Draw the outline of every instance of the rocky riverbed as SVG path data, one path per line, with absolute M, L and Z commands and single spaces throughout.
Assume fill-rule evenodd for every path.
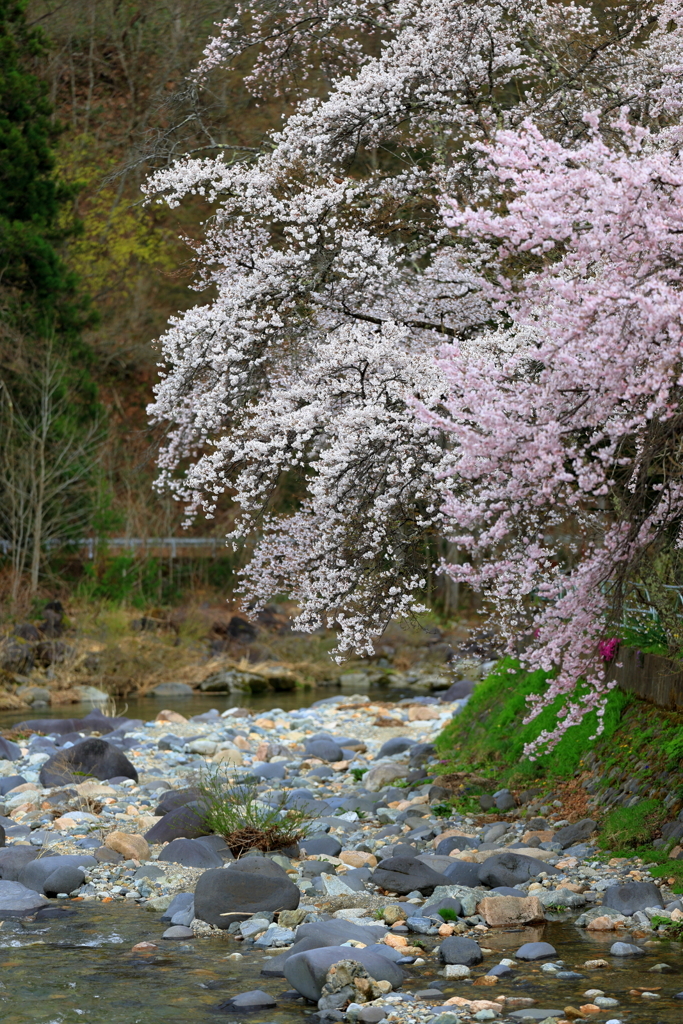
M 683 919 L 683 903 L 638 860 L 597 860 L 594 820 L 567 821 L 560 802 L 540 792 L 520 809 L 506 790 L 493 794 L 496 814 L 463 816 L 445 811 L 442 790 L 430 782 L 434 737 L 462 704 L 415 696 L 394 704 L 354 694 L 331 697 L 307 708 L 256 713 L 237 707 L 188 717 L 165 709 L 152 722 L 107 718 L 96 711 L 84 719 L 25 722 L 19 743 L 0 738 L 0 822 L 6 843 L 0 854 L 0 949 L 7 953 L 0 992 L 11 1022 L 77 1019 L 147 1021 L 187 1019 L 186 994 L 197 990 L 196 971 L 212 973 L 192 1019 L 211 1019 L 214 1012 L 258 1023 L 295 1020 L 451 1024 L 459 1020 L 677 1022 L 683 1017 L 682 948 L 664 928 Z M 11 980 L 40 946 L 43 958 L 53 949 L 63 972 L 71 949 L 75 978 L 85 950 L 112 950 L 141 970 L 179 968 L 171 986 L 182 1016 L 167 1007 L 163 1017 L 138 993 L 133 1017 L 99 1005 L 81 985 L 68 1014 L 22 1015 Z M 309 834 L 296 847 L 265 856 L 256 850 L 236 860 L 220 836 L 205 834 L 195 778 L 209 764 L 258 780 L 260 801 L 304 808 L 310 816 Z

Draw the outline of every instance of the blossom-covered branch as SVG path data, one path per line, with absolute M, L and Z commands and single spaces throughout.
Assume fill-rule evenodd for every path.
M 443 508 L 455 540 L 468 554 L 467 566 L 449 566 L 449 573 L 487 591 L 512 639 L 527 633 L 522 659 L 531 667 L 558 670 L 546 695 L 532 703 L 532 715 L 559 694 L 572 695 L 579 677 L 586 677 L 586 689 L 566 702 L 557 729 L 536 742 L 552 744 L 591 707 L 602 715 L 607 684 L 599 644 L 621 620 L 624 589 L 661 542 L 678 543 L 683 525 L 683 477 L 680 436 L 683 423 L 683 167 L 678 152 L 663 147 L 660 135 L 630 126 L 625 112 L 606 132 L 596 116 L 587 116 L 590 140 L 570 148 L 546 137 L 530 121 L 518 132 L 502 131 L 484 152 L 484 161 L 504 188 L 499 205 L 464 209 L 454 202 L 448 220 L 455 231 L 485 243 L 490 253 L 487 290 L 491 302 L 515 323 L 509 334 L 524 341 L 494 359 L 483 343 L 467 352 L 456 346 L 444 351 L 440 364 L 450 386 L 447 418 L 424 412 L 425 420 L 444 429 L 454 440 L 454 461 L 448 472 L 457 483 Z

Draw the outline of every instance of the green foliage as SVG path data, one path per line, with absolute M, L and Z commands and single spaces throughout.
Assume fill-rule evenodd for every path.
M 666 858 L 664 863 L 653 863 L 649 870 L 653 878 L 673 878 L 675 882 L 671 883 L 671 890 L 676 894 L 683 894 L 683 861 L 673 861 Z
M 675 922 L 666 917 L 656 915 L 651 918 L 651 924 L 653 928 L 657 928 L 662 925 L 666 930 L 666 937 L 671 939 L 678 940 L 683 939 L 683 921 L 679 921 Z
M 447 803 L 441 803 L 431 807 L 431 813 L 437 817 L 448 818 L 451 814 L 453 809 L 451 805 Z
M 566 699 L 559 697 L 535 719 L 527 724 L 522 723 L 527 711 L 527 696 L 542 693 L 547 688 L 549 675 L 541 671 L 525 672 L 513 658 L 506 658 L 499 663 L 491 674 L 476 687 L 463 711 L 448 724 L 436 741 L 437 751 L 448 759 L 443 774 L 456 765 L 485 765 L 490 769 L 491 763 L 509 766 L 519 780 L 528 780 L 546 775 L 567 778 L 578 770 L 582 756 L 591 746 L 590 736 L 596 732 L 597 720 L 595 712 L 590 712 L 581 723 L 570 728 L 551 753 L 541 755 L 533 763 L 524 758 L 524 747 L 543 731 L 552 729 Z M 617 688 L 609 693 L 604 719 L 604 738 L 609 739 L 618 728 L 624 711 L 632 699 Z
M 81 600 L 102 600 L 116 604 L 127 603 L 136 608 L 143 609 L 152 604 L 170 605 L 179 602 L 185 593 L 192 590 L 198 585 L 204 585 L 223 592 L 229 591 L 233 575 L 233 561 L 229 556 L 213 559 L 177 559 L 173 561 L 158 557 L 139 557 L 132 554 L 120 554 L 108 557 L 105 551 L 94 561 L 84 565 L 83 575 L 76 588 L 76 597 Z
M 659 620 L 647 618 L 638 623 L 632 623 L 624 627 L 621 631 L 621 639 L 626 646 L 637 648 L 644 652 L 665 656 L 669 653 L 669 647 L 667 635 Z
M 665 759 L 666 768 L 671 769 L 678 768 L 683 762 L 683 732 L 678 730 L 671 735 L 662 739 L 660 747 L 661 752 Z
M 277 806 L 272 807 L 260 802 L 256 781 L 246 782 L 231 775 L 219 766 L 214 769 L 207 769 L 199 776 L 198 784 L 201 794 L 201 803 L 204 807 L 204 823 L 207 830 L 223 837 L 234 856 L 239 857 L 254 848 L 267 852 L 274 852 L 295 844 L 305 837 L 310 826 L 311 814 L 299 808 L 285 808 L 286 794 L 282 794 Z
M 349 773 L 353 775 L 356 782 L 360 782 L 362 778 L 369 770 L 368 768 L 352 768 Z
M 29 68 L 30 63 L 45 60 L 46 44 L 42 33 L 27 24 L 24 0 L 5 0 L 0 9 L 0 195 L 0 268 L 3 287 L 17 299 L 16 315 L 21 321 L 30 323 L 39 335 L 52 331 L 83 359 L 87 350 L 80 340 L 80 331 L 94 320 L 87 298 L 78 295 L 77 280 L 58 255 L 57 246 L 80 228 L 73 218 L 58 226 L 61 211 L 76 193 L 54 176 L 54 147 L 62 128 L 52 119 L 52 109 L 47 98 L 47 86 Z
M 443 908 L 438 911 L 439 915 L 445 923 L 457 921 L 457 915 L 454 909 L 447 907 L 448 908 Z
M 666 809 L 658 800 L 643 800 L 632 808 L 621 807 L 613 809 L 605 818 L 600 834 L 599 845 L 602 849 L 632 849 L 650 843 L 666 818 Z

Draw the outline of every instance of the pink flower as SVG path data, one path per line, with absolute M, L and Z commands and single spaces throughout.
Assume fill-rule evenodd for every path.
M 610 638 L 612 639 L 600 641 L 598 645 L 598 652 L 606 664 L 611 663 L 615 658 L 620 642 L 620 638 L 616 637 Z

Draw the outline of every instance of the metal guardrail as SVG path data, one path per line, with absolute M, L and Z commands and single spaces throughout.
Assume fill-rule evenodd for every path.
M 646 587 L 641 586 L 637 589 L 643 594 L 645 601 L 642 605 L 634 606 L 624 605 L 624 615 L 642 616 L 649 617 L 653 622 L 657 620 L 658 614 L 657 610 L 651 599 L 649 591 Z M 679 613 L 676 617 L 683 618 L 683 587 L 671 585 L 662 585 L 662 589 L 676 593 L 678 597 L 678 603 L 680 607 Z
M 164 548 L 169 549 L 171 558 L 176 558 L 178 548 L 208 548 L 215 558 L 219 548 L 226 547 L 225 541 L 217 538 L 168 537 L 164 538 L 135 538 L 120 537 L 116 538 L 85 538 L 67 541 L 59 540 L 50 540 L 45 545 L 50 551 L 62 547 L 69 547 L 81 550 L 86 550 L 89 559 L 93 559 L 95 551 L 98 547 L 104 547 L 122 550 L 144 550 Z M 0 538 L 0 550 L 6 557 L 12 549 L 12 541 Z

